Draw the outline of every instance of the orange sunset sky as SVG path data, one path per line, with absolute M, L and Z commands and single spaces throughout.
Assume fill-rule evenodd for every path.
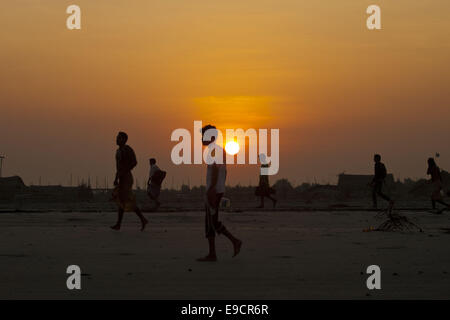
M 307 182 L 334 183 L 339 173 L 372 173 L 372 154 L 380 152 L 388 169 L 396 178 L 425 177 L 427 158 L 440 151 L 441 156 L 437 161 L 441 168 L 450 170 L 450 17 L 450 2 L 446 0 L 371 0 L 307 0 L 94 0 L 16 0 L 3 1 L 0 13 L 0 154 L 5 154 L 4 176 L 20 175 L 28 185 L 32 183 L 68 184 L 71 173 L 74 181 L 90 176 L 94 185 L 96 176 L 102 186 L 107 175 L 110 185 L 114 175 L 115 134 L 120 130 L 126 131 L 140 162 L 134 172 L 141 186 L 147 177 L 149 157 L 153 156 L 168 173 L 166 185 L 200 184 L 205 168 L 201 166 L 176 166 L 171 163 L 170 152 L 175 143 L 170 141 L 170 133 L 177 128 L 193 129 L 193 120 L 215 124 L 220 128 L 280 128 L 280 172 L 272 181 L 285 176 L 295 183 Z M 230 166 L 228 173 L 228 184 L 257 184 L 258 168 Z M 370 31 L 366 28 L 366 9 L 371 3 L 381 6 L 382 30 Z M 66 8 L 71 4 L 80 5 L 82 12 L 82 29 L 70 31 L 66 27 Z

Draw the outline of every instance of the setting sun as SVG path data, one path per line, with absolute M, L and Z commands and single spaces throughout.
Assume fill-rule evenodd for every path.
M 240 148 L 238 143 L 234 141 L 231 141 L 226 143 L 225 150 L 228 154 L 233 155 L 237 154 L 238 153 Z

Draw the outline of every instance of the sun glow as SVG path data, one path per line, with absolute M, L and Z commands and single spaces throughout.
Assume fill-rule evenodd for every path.
M 225 146 L 225 150 L 228 154 L 233 155 L 234 155 L 238 153 L 240 148 L 238 143 L 234 141 L 228 141 Z

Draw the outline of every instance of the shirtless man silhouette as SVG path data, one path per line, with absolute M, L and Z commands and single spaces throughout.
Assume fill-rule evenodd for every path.
M 132 187 L 134 182 L 131 171 L 137 164 L 136 156 L 133 149 L 128 145 L 126 143 L 128 139 L 128 135 L 124 132 L 119 132 L 116 139 L 116 143 L 119 147 L 116 152 L 116 174 L 114 182 L 115 190 L 114 188 L 113 197 L 118 202 L 118 219 L 115 225 L 110 227 L 114 230 L 120 230 L 124 212 L 127 210 L 131 210 L 135 212 L 141 221 L 141 231 L 143 231 L 148 221 L 142 214 L 141 210 L 137 207 L 135 197 L 132 191 Z
M 374 175 L 373 179 L 371 183 L 372 189 L 373 206 L 376 210 L 377 206 L 377 196 L 378 196 L 390 203 L 389 204 L 389 207 L 392 208 L 395 202 L 382 192 L 382 188 L 385 181 L 387 175 L 387 171 L 385 165 L 381 161 L 381 156 L 375 153 L 374 158 L 375 165 L 374 166 Z

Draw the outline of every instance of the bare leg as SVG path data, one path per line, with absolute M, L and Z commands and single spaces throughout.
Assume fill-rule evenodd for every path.
M 134 210 L 137 215 L 141 221 L 141 231 L 143 231 L 145 229 L 146 225 L 148 222 L 148 221 L 143 215 L 140 209 L 136 206 Z
M 264 196 L 260 196 L 260 206 L 259 204 L 258 208 L 264 208 Z
M 205 218 L 206 236 L 208 240 L 209 250 L 209 251 L 208 255 L 204 257 L 196 259 L 198 260 L 196 261 L 203 262 L 213 262 L 217 261 L 216 251 L 215 246 L 215 231 L 213 227 L 212 226 L 212 219 L 213 219 L 210 213 L 211 208 L 207 205 L 205 206 L 206 212 Z
M 277 199 L 269 195 L 268 198 L 272 200 L 273 204 L 273 208 L 275 208 L 277 201 Z
M 377 195 L 388 202 L 389 202 L 389 209 L 387 210 L 391 211 L 392 210 L 394 205 L 394 201 L 389 197 L 382 192 L 381 185 L 374 189 L 376 189 L 376 194 L 374 196 L 374 203 L 376 203 L 376 199 Z
M 380 191 L 379 190 L 377 194 L 383 199 L 389 202 L 391 201 L 391 199 Z
M 120 207 L 119 206 L 118 213 L 118 218 L 117 223 L 113 226 L 111 226 L 111 229 L 116 230 L 120 230 L 123 217 L 124 213 L 124 209 Z
M 210 236 L 212 237 L 208 237 L 209 251 L 208 255 L 202 258 L 197 259 L 197 261 L 202 262 L 213 262 L 217 261 L 217 257 L 215 247 L 215 236 Z
M 212 257 L 216 259 L 217 258 L 216 255 L 215 241 L 215 237 L 209 237 L 208 240 L 209 248 L 209 252 L 208 256 Z
M 242 245 L 242 241 L 236 238 L 226 229 L 223 229 L 225 230 L 221 233 L 224 235 L 231 241 L 233 245 L 234 251 L 233 257 L 234 257 L 239 254 Z

